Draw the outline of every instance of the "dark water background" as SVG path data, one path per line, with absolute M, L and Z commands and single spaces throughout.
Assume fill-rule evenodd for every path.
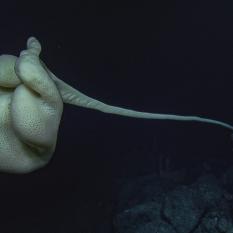
M 39 1 L 24 4 L 20 1 L 1 4 L 0 26 L 1 30 L 0 43 L 0 53 L 18 55 L 21 50 L 25 48 L 26 39 L 32 35 L 38 38 L 42 45 L 41 58 L 58 77 L 84 93 L 109 104 L 145 111 L 159 113 L 170 113 L 188 115 L 198 115 L 233 123 L 232 92 L 232 19 L 233 6 L 230 1 L 161 1 L 151 3 L 131 4 L 123 6 L 108 4 L 99 4 L 89 1 L 84 5 L 77 1 L 72 4 L 68 3 L 45 4 Z M 173 167 L 188 167 L 198 165 L 201 161 L 215 158 L 220 163 L 232 163 L 232 146 L 228 131 L 220 127 L 206 124 L 144 120 L 108 115 L 91 110 L 66 105 L 60 127 L 57 148 L 52 161 L 47 167 L 31 174 L 20 176 L 0 174 L 0 232 L 5 233 L 38 232 L 43 233 L 72 232 L 97 232 L 96 227 L 104 221 L 111 218 L 111 205 L 116 190 L 114 185 L 118 179 L 156 172 L 158 170 L 157 155 L 162 153 L 171 157 Z

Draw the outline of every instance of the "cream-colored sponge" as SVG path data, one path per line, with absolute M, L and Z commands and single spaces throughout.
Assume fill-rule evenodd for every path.
M 58 78 L 52 73 L 40 59 L 41 45 L 36 38 L 30 37 L 27 42 L 27 48 L 21 52 L 19 57 L 8 55 L 1 55 L 0 58 L 0 171 L 12 173 L 27 173 L 38 169 L 46 165 L 50 160 L 55 150 L 59 126 L 63 109 L 63 103 L 72 104 L 81 107 L 90 108 L 107 113 L 130 117 L 163 120 L 190 121 L 195 121 L 208 123 L 218 125 L 233 131 L 233 126 L 229 124 L 216 120 L 195 116 L 183 116 L 171 114 L 150 113 L 137 111 L 109 105 L 88 96 L 75 89 Z

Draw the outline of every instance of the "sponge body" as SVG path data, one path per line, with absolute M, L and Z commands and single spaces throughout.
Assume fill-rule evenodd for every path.
M 106 113 L 114 114 L 131 117 L 161 120 L 198 121 L 218 125 L 224 127 L 229 130 L 233 130 L 233 126 L 224 122 L 216 120 L 195 116 L 183 116 L 171 114 L 150 113 L 137 111 L 109 105 L 88 96 L 75 89 L 58 78 L 52 73 L 40 59 L 41 46 L 38 40 L 34 37 L 30 37 L 27 42 L 27 49 L 21 52 L 19 57 L 8 55 L 4 55 L 0 56 L 0 171 L 14 173 L 27 173 L 38 169 L 46 165 L 51 159 L 55 149 L 60 122 L 63 110 L 63 103 L 73 104 L 80 107 L 91 108 Z

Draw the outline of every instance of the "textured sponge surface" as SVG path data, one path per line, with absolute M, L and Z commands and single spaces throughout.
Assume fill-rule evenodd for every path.
M 17 57 L 12 55 L 1 55 L 0 58 L 0 86 L 2 87 L 6 87 L 13 88 L 20 84 L 20 81 L 16 74 L 14 69 L 16 60 L 17 60 Z
M 19 57 L 8 55 L 4 55 L 0 56 L 0 141 L 0 171 L 14 173 L 27 173 L 46 165 L 51 158 L 55 148 L 56 144 L 58 130 L 63 108 L 63 103 L 59 91 L 54 83 L 42 66 L 39 59 L 39 54 L 41 49 L 34 38 L 29 39 L 27 45 L 27 50 L 22 51 Z

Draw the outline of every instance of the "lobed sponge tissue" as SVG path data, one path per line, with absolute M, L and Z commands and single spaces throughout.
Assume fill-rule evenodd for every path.
M 0 58 L 0 171 L 4 172 L 21 174 L 31 172 L 45 166 L 50 160 L 55 150 L 59 126 L 63 110 L 63 103 L 71 104 L 82 107 L 94 109 L 106 113 L 116 114 L 129 117 L 143 118 L 161 120 L 196 121 L 204 122 L 219 125 L 233 131 L 233 126 L 223 122 L 206 118 L 195 116 L 184 116 L 176 115 L 141 112 L 109 105 L 87 96 L 56 77 L 39 58 L 41 51 L 41 45 L 36 38 L 30 37 L 27 42 L 27 48 L 20 53 L 19 57 L 11 55 L 1 55 Z

